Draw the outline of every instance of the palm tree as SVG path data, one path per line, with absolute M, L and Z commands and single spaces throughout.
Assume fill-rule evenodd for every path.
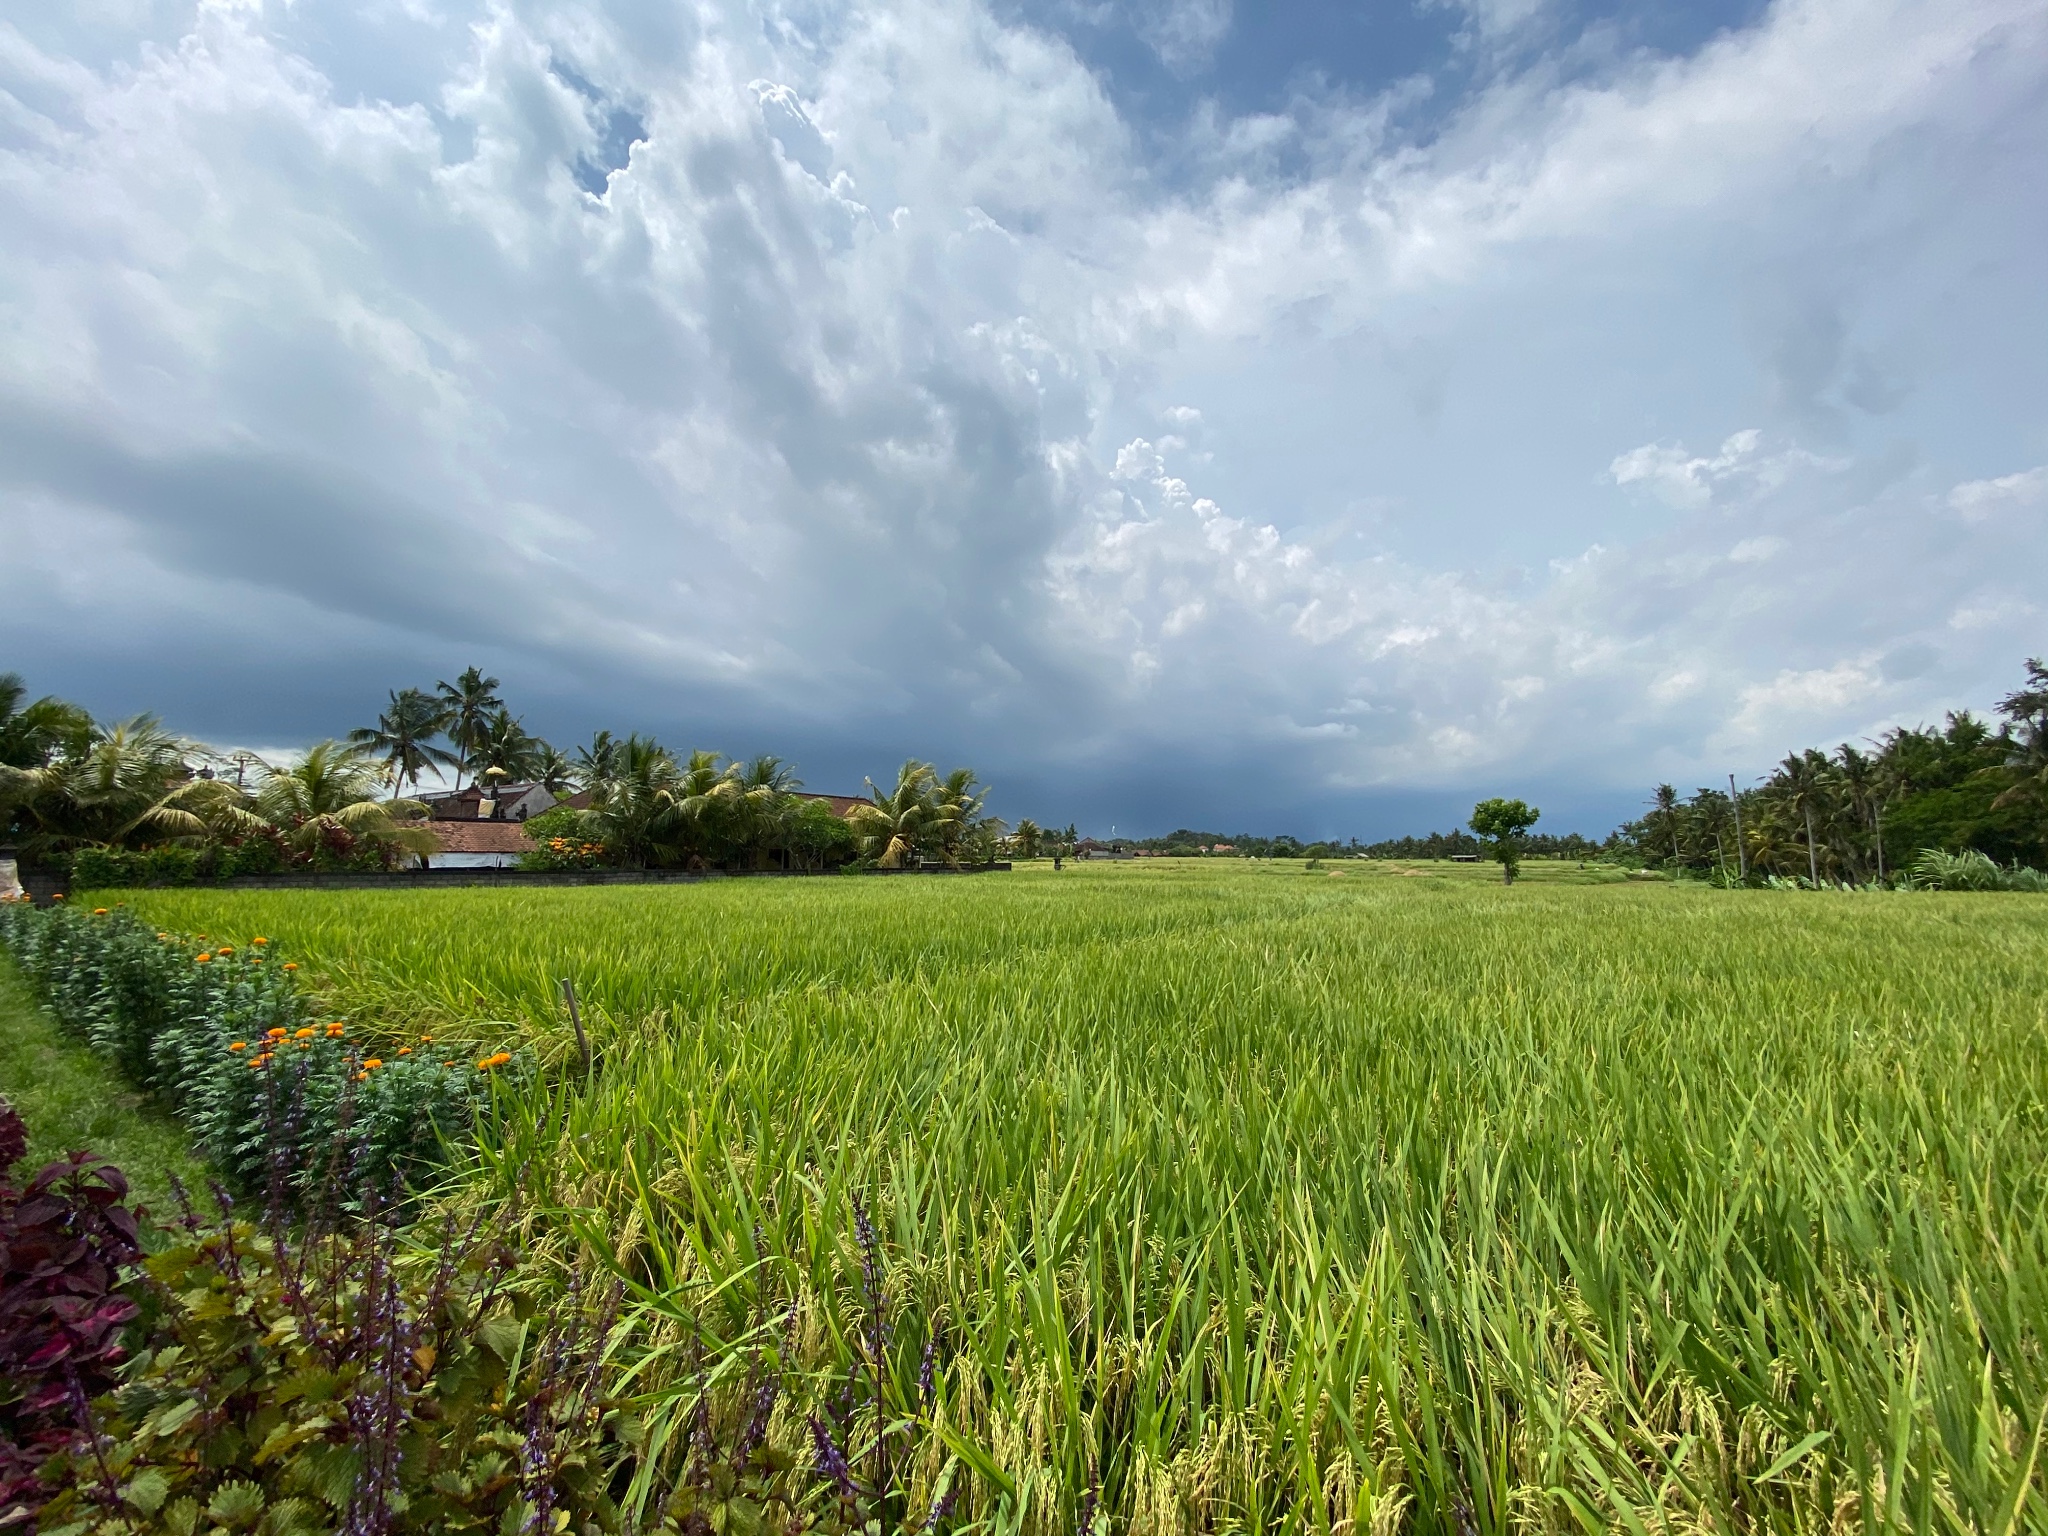
M 736 847 L 751 854 L 758 864 L 772 855 L 787 853 L 791 820 L 796 803 L 794 795 L 802 787 L 792 765 L 772 754 L 762 754 L 743 764 L 730 764 L 725 773 L 732 790 L 727 809 L 729 834 Z
M 461 787 L 462 772 L 476 744 L 482 722 L 492 710 L 504 708 L 496 693 L 500 680 L 482 675 L 479 668 L 472 666 L 464 671 L 452 685 L 444 680 L 437 684 L 438 695 L 447 711 L 446 729 L 458 757 L 456 789 Z
M 0 672 L 0 769 L 26 770 L 42 767 L 67 746 L 82 750 L 92 736 L 92 721 L 82 708 L 48 695 L 24 705 L 26 687 L 19 674 Z
M 976 827 L 987 793 L 971 769 L 961 768 L 954 770 L 935 785 L 933 832 L 947 861 L 957 867 L 970 832 Z
M 233 788 L 192 774 L 187 761 L 189 745 L 165 731 L 155 717 L 146 715 L 105 727 L 94 726 L 88 739 L 42 767 L 14 771 L 15 793 L 37 829 L 28 840 L 31 847 L 122 846 L 145 838 L 178 839 L 203 837 L 209 828 L 201 812 Z
M 620 747 L 610 731 L 601 729 L 595 733 L 589 746 L 578 748 L 574 768 L 575 782 L 580 789 L 593 789 L 596 785 L 613 776 L 616 771 Z
M 378 800 L 378 791 L 385 786 L 386 774 L 363 748 L 342 742 L 325 740 L 312 748 L 300 762 L 286 769 L 271 768 L 249 804 L 254 816 L 283 832 L 294 847 L 310 852 L 342 833 L 348 841 L 366 841 L 429 856 L 439 845 L 425 826 L 407 824 L 397 818 L 424 818 L 427 808 L 413 799 Z
M 1817 889 L 1819 885 L 1815 825 L 1816 813 L 1824 814 L 1829 807 L 1830 767 L 1827 757 L 1811 748 L 1787 756 L 1775 777 L 1789 807 L 1804 819 L 1811 883 Z
M 1043 835 L 1042 828 L 1031 818 L 1022 818 L 1017 824 L 1012 840 L 1014 851 L 1019 858 L 1034 859 L 1039 856 Z
M 894 869 L 915 858 L 938 818 L 936 772 L 930 765 L 910 759 L 901 766 L 895 788 L 885 795 L 870 779 L 866 781 L 872 803 L 855 807 L 847 818 L 862 838 L 863 851 L 882 868 Z
M 1851 814 L 1859 840 L 1867 828 L 1875 843 L 1884 789 L 1879 763 L 1872 757 L 1866 755 L 1844 742 L 1838 748 L 1834 759 L 1833 780 L 1843 797 L 1843 808 Z M 1880 847 L 1877 854 L 1879 876 L 1882 872 L 1882 853 Z
M 2025 662 L 2029 684 L 2000 701 L 1997 710 L 2008 718 L 2009 746 L 2004 764 L 1992 771 L 2009 784 L 1993 802 L 1994 808 L 2033 802 L 2048 806 L 2048 667 L 2035 657 Z
M 453 718 L 447 702 L 417 689 L 410 688 L 389 694 L 389 706 L 374 726 L 350 731 L 348 742 L 383 758 L 387 779 L 394 792 L 416 785 L 421 772 L 430 767 L 460 767 L 457 754 L 434 744 L 433 739 L 447 730 Z
M 683 811 L 683 777 L 672 755 L 652 739 L 632 735 L 622 741 L 608 742 L 609 774 L 589 784 L 593 804 L 578 817 L 585 835 L 605 845 L 619 862 L 634 868 L 680 855 L 683 845 L 687 819 Z
M 530 780 L 536 773 L 548 744 L 525 731 L 521 720 L 511 716 L 507 709 L 500 705 L 482 718 L 473 728 L 466 762 L 474 778 L 480 779 L 487 774 L 515 781 Z
M 568 793 L 578 782 L 578 766 L 551 744 L 541 742 L 532 769 L 532 775 L 535 782 L 559 799 Z

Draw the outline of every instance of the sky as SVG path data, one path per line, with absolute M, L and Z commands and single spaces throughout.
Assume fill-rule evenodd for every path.
M 1527 797 L 1550 830 L 1604 833 L 1661 783 L 1752 782 L 1787 752 L 1991 706 L 2048 638 L 2048 0 L 1604 0 L 1269 0 L 787 0 L 79 0 L 0 10 L 0 666 L 111 719 L 150 709 L 193 737 L 279 752 L 371 722 L 389 692 L 483 666 L 530 729 L 568 746 L 602 727 L 735 754 L 781 753 L 814 789 L 850 792 L 911 756 L 979 770 L 996 812 L 1134 835 L 1193 828 L 1366 838 L 1452 826 L 1484 795 Z

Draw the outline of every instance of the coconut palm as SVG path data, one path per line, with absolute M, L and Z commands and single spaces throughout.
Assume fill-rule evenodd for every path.
M 92 726 L 89 737 L 42 767 L 16 772 L 14 790 L 33 829 L 25 840 L 30 848 L 121 847 L 145 841 L 202 838 L 209 829 L 202 811 L 233 789 L 192 773 L 187 760 L 191 747 L 162 728 L 156 717 L 145 715 L 109 726 Z
M 500 780 L 525 781 L 535 777 L 548 744 L 525 731 L 521 720 L 512 716 L 501 704 L 481 718 L 474 726 L 466 763 L 473 777 L 480 779 L 488 774 Z
M 931 833 L 946 861 L 957 867 L 972 832 L 978 824 L 987 792 L 971 769 L 959 768 L 934 784 L 934 812 Z
M 574 782 L 579 789 L 592 789 L 606 779 L 612 777 L 617 767 L 620 745 L 609 730 L 600 730 L 595 733 L 589 746 L 578 748 L 573 768 Z
M 532 767 L 532 776 L 535 782 L 559 799 L 577 786 L 579 778 L 577 765 L 558 749 L 545 742 L 541 742 Z
M 376 725 L 351 731 L 349 743 L 383 759 L 387 780 L 394 791 L 416 786 L 420 773 L 430 767 L 459 767 L 457 754 L 433 743 L 453 721 L 448 703 L 420 690 L 410 688 L 389 694 L 389 707 L 381 714 Z
M 604 844 L 615 859 L 630 867 L 644 867 L 680 856 L 685 846 L 688 818 L 683 811 L 684 777 L 672 755 L 652 739 L 635 735 L 608 743 L 609 774 L 588 785 L 593 803 L 577 818 L 584 836 Z
M 935 830 L 940 814 L 935 770 L 928 764 L 912 760 L 903 763 L 894 789 L 885 794 L 870 780 L 866 781 L 872 803 L 856 806 L 847 817 L 862 840 L 863 852 L 882 868 L 895 869 L 914 861 Z
M 89 716 L 77 706 L 48 695 L 25 704 L 26 688 L 20 675 L 0 672 L 0 769 L 28 770 L 45 766 L 67 746 L 82 750 L 93 734 Z
M 478 667 L 472 666 L 461 673 L 454 685 L 442 680 L 437 685 L 437 694 L 447 713 L 446 728 L 458 759 L 456 788 L 461 788 L 462 773 L 475 746 L 484 720 L 494 710 L 503 709 L 503 703 L 495 691 L 499 686 L 499 679 L 484 676 Z
M 1817 888 L 1819 884 L 1816 821 L 1824 817 L 1831 807 L 1831 768 L 1827 757 L 1817 750 L 1810 749 L 1788 755 L 1773 778 L 1775 788 L 1779 790 L 1788 808 L 1803 821 L 1811 882 Z
M 425 805 L 408 799 L 378 800 L 386 775 L 373 758 L 359 747 L 334 740 L 315 745 L 299 762 L 288 768 L 271 768 L 248 804 L 253 816 L 282 832 L 294 847 L 308 852 L 343 835 L 345 841 L 364 841 L 421 855 L 431 855 L 439 846 L 430 831 L 417 823 L 427 815 Z
M 2032 803 L 2048 809 L 2048 667 L 2035 657 L 2025 661 L 2029 684 L 2000 701 L 1998 711 L 2007 717 L 2009 745 L 2004 764 L 1992 771 L 2008 785 L 1993 803 L 1996 808 Z

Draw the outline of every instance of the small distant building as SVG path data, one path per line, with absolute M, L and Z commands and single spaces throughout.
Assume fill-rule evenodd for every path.
M 532 850 L 534 845 L 521 822 L 471 819 L 434 819 L 427 824 L 439 847 L 428 861 L 428 868 L 447 869 L 515 868 L 522 854 Z
M 508 783 L 494 787 L 473 784 L 449 794 L 419 797 L 427 805 L 431 821 L 499 821 L 520 822 L 562 803 L 552 791 L 538 783 Z
M 1216 843 L 1208 847 L 1206 851 L 1211 854 L 1220 854 L 1227 855 L 1236 853 L 1235 845 L 1226 843 Z
M 1454 853 L 1449 856 L 1451 862 L 1476 863 L 1480 861 L 1480 855 L 1471 853 Z
M 1089 838 L 1084 838 L 1076 842 L 1074 856 L 1078 859 L 1130 859 L 1134 855 L 1127 850 Z

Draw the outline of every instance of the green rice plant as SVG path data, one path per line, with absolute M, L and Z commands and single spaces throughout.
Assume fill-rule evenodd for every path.
M 789 1359 L 827 1388 L 866 1350 L 868 1269 L 893 1322 L 847 1432 L 867 1445 L 914 1423 L 899 1471 L 908 1511 L 957 1478 L 962 1516 L 1015 1531 L 1924 1530 L 2012 1534 L 2048 1523 L 2048 908 L 1937 894 L 1880 903 L 1654 882 L 1546 886 L 1212 862 L 924 881 L 845 880 L 531 892 L 149 893 L 136 903 L 160 923 L 277 935 L 339 1003 L 384 1028 L 516 1026 L 555 1070 L 508 1099 L 485 1145 L 479 1200 L 523 1169 L 544 1183 L 529 1247 L 618 1272 L 645 1304 L 730 1312 L 718 1339 L 741 1376 L 747 1319 L 786 1297 Z M 641 1372 L 652 1422 L 686 1422 L 693 1377 L 651 1355 Z M 559 979 L 575 980 L 597 1050 L 586 1075 L 559 1007 Z

